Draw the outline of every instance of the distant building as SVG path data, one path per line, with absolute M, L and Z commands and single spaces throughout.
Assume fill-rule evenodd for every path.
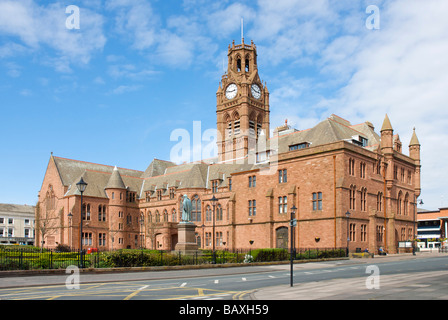
M 446 240 L 448 233 L 448 208 L 444 207 L 434 211 L 424 210 L 419 209 L 417 217 L 418 222 L 417 233 L 418 231 L 417 239 L 419 240 L 418 244 L 420 248 L 427 249 L 431 249 L 441 247 Z
M 34 245 L 35 211 L 35 206 L 8 204 L 0 204 L 0 244 L 11 244 Z
M 212 248 L 214 242 L 217 249 L 262 248 L 289 248 L 291 241 L 290 231 L 291 207 L 296 207 L 297 226 L 293 230 L 295 248 L 337 248 L 349 246 L 351 251 L 360 248 L 375 252 L 381 247 L 389 253 L 397 252 L 398 242 L 412 238 L 415 234 L 416 219 L 415 204 L 420 192 L 420 144 L 414 130 L 409 146 L 409 156 L 403 153 L 402 144 L 387 115 L 378 134 L 369 121 L 354 125 L 334 114 L 309 129 L 297 130 L 286 124 L 270 132 L 270 118 L 269 91 L 258 75 L 257 53 L 255 43 L 239 45 L 232 44 L 228 50 L 228 69 L 222 78 L 216 93 L 217 137 L 218 156 L 214 159 L 178 165 L 172 162 L 154 159 L 144 172 L 51 156 L 39 195 L 36 211 L 36 244 L 45 241 L 46 246 L 53 247 L 60 243 L 78 248 L 82 239 L 83 246 L 96 247 L 101 249 L 138 248 L 142 246 L 153 249 L 173 250 L 177 242 L 177 224 L 181 221 L 182 197 L 185 193 L 192 201 L 192 219 L 196 226 L 196 240 L 199 248 Z M 83 197 L 82 220 L 80 197 L 76 184 L 82 178 L 88 185 Z M 213 196 L 218 200 L 214 203 L 210 202 Z M 84 228 L 80 235 L 80 222 Z

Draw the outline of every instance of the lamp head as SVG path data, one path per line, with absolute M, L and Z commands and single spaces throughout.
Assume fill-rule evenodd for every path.
M 85 191 L 88 184 L 84 181 L 82 177 L 81 177 L 80 181 L 76 184 L 79 191 L 82 193 Z

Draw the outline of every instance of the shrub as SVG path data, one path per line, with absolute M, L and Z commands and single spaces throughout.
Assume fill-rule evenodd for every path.
M 112 252 L 108 252 L 100 254 L 100 265 L 110 267 L 127 267 L 150 266 L 173 265 L 177 264 L 177 260 L 175 255 L 165 253 L 157 251 L 139 250 L 131 250 L 127 249 L 125 250 L 119 250 Z
M 72 251 L 70 247 L 67 245 L 62 244 L 58 244 L 56 248 L 55 249 L 56 252 L 70 252 Z
M 264 262 L 277 261 L 281 261 L 288 260 L 289 258 L 289 254 L 287 250 L 285 249 L 277 248 L 275 249 L 256 249 L 251 251 L 251 253 L 255 262 Z

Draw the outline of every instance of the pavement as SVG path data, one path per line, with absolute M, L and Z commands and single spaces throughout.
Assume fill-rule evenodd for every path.
M 376 280 L 369 276 L 374 274 L 368 274 L 364 277 L 338 279 L 301 283 L 295 283 L 293 287 L 286 285 L 268 287 L 258 289 L 250 295 L 253 300 L 448 300 L 448 266 L 446 270 L 442 271 L 420 272 L 389 275 L 380 275 Z M 409 254 L 402 254 L 383 256 L 376 256 L 372 260 L 372 264 L 389 261 L 396 261 L 432 257 L 448 256 L 447 254 L 439 253 L 417 253 L 416 256 Z
M 293 287 L 289 285 L 272 286 L 258 289 L 250 293 L 250 299 L 255 300 L 350 300 L 354 299 L 359 300 L 422 299 L 437 299 L 448 300 L 448 266 L 446 271 L 439 271 L 407 273 L 390 275 L 380 275 L 377 282 L 373 281 L 367 273 L 365 277 L 336 279 L 302 283 L 295 283 Z M 154 280 L 209 276 L 214 275 L 239 274 L 265 272 L 266 268 L 284 270 L 289 270 L 289 264 L 261 266 L 246 266 L 211 268 L 199 270 L 195 269 L 177 270 L 161 270 L 157 272 L 123 272 L 82 272 L 80 275 L 82 283 L 122 281 Z M 67 277 L 64 271 L 57 274 L 35 274 L 8 276 L 3 275 L 0 279 L 0 288 L 11 288 L 35 286 L 65 284 Z M 448 256 L 448 253 L 418 253 L 414 256 L 410 254 L 402 254 L 383 256 L 375 256 L 375 258 L 352 258 L 350 263 L 358 263 L 366 265 L 373 265 L 389 261 L 399 261 L 422 258 Z M 295 270 L 322 268 L 328 268 L 331 264 L 313 262 L 304 264 L 298 263 L 294 265 Z M 148 271 L 144 269 L 139 271 Z

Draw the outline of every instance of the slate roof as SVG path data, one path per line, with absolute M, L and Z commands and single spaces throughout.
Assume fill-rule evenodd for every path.
M 88 196 L 106 198 L 107 196 L 105 190 L 107 185 L 122 188 L 128 188 L 128 190 L 139 193 L 140 191 L 143 180 L 141 177 L 144 172 L 140 171 L 121 168 L 115 169 L 111 166 L 63 158 L 52 156 L 62 182 L 64 186 L 68 187 L 67 196 L 80 194 L 75 184 L 80 180 L 81 176 L 88 184 L 88 185 L 83 195 Z
M 56 166 L 64 186 L 69 186 L 76 178 L 80 178 L 85 170 L 96 171 L 107 173 L 112 173 L 114 166 L 98 164 L 82 161 L 63 158 L 57 157 L 53 157 Z M 120 174 L 133 177 L 141 177 L 143 172 L 141 171 L 119 168 Z
M 162 190 L 162 194 L 168 194 L 170 186 L 181 189 L 188 188 L 211 188 L 211 180 L 218 180 L 220 187 L 227 186 L 228 180 L 232 173 L 251 170 L 263 166 L 259 164 L 249 164 L 246 158 L 246 163 L 236 164 L 216 163 L 218 159 L 212 159 L 207 162 L 203 161 L 188 163 L 177 165 L 173 162 L 155 159 L 150 164 L 145 171 L 139 171 L 62 158 L 52 156 L 64 185 L 69 187 L 66 196 L 79 194 L 75 185 L 82 177 L 89 184 L 84 195 L 107 198 L 105 188 L 124 188 L 137 193 L 140 197 L 144 197 L 146 192 L 150 192 L 151 197 L 156 197 L 156 190 Z M 373 125 L 369 122 L 353 125 L 348 121 L 335 115 L 331 116 L 310 129 L 299 131 L 292 129 L 286 124 L 276 131 L 278 139 L 278 154 L 288 152 L 291 145 L 307 142 L 311 147 L 343 140 L 354 142 L 361 136 L 368 140 L 366 148 L 373 150 L 378 147 L 380 140 L 379 134 L 375 133 Z M 273 137 L 268 142 L 268 150 L 273 144 Z M 390 124 L 386 115 L 386 127 Z
M 21 214 L 34 216 L 35 212 L 35 208 L 34 206 L 26 205 L 10 204 L 0 203 L 0 215 L 8 216 L 6 215 L 12 214 L 16 215 L 17 214 L 21 215 Z
M 109 179 L 107 185 L 106 183 L 105 189 L 126 189 L 126 185 L 124 183 L 120 173 L 119 172 L 117 168 L 118 167 L 115 167 Z
M 310 144 L 310 147 L 334 142 L 344 140 L 350 141 L 361 136 L 368 139 L 367 147 L 371 147 L 380 144 L 380 136 L 375 132 L 372 124 L 368 122 L 352 126 L 350 122 L 335 115 L 333 115 L 322 121 L 312 128 L 300 131 L 296 131 L 283 135 L 279 134 L 278 140 L 279 153 L 289 152 L 289 146 L 306 142 Z

